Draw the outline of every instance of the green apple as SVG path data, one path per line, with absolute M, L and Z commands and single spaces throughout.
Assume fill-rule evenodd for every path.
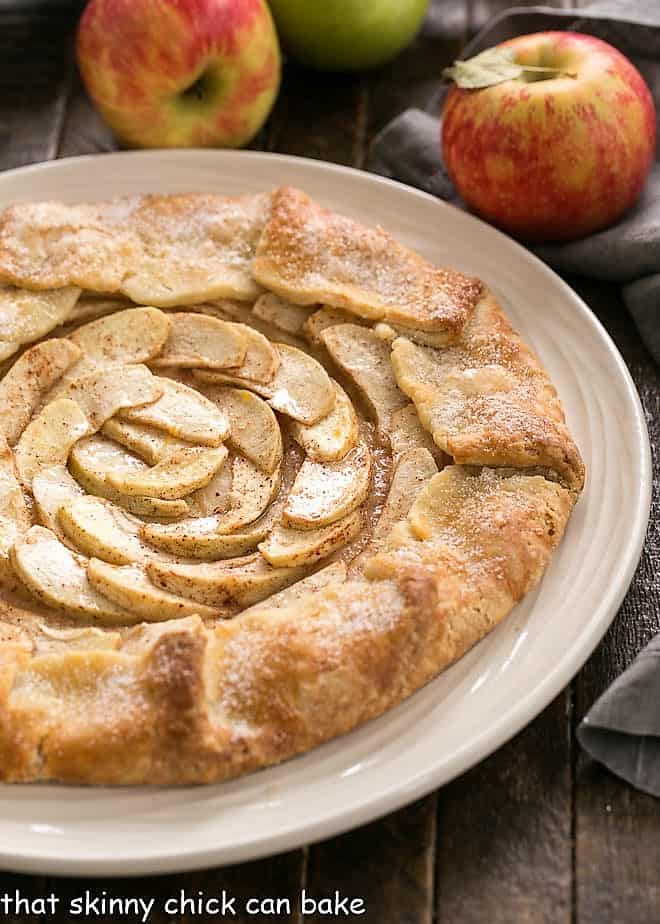
M 283 45 L 293 58 L 306 65 L 325 70 L 363 70 L 381 65 L 396 54 L 411 41 L 421 25 L 429 0 L 313 0 L 270 0 L 270 5 Z

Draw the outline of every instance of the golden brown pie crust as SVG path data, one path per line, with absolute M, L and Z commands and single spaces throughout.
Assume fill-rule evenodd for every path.
M 376 717 L 419 689 L 489 632 L 541 579 L 583 485 L 584 468 L 552 382 L 482 282 L 432 266 L 389 236 L 323 209 L 301 191 L 285 188 L 239 201 L 210 196 L 152 196 L 85 206 L 16 205 L 0 216 L 0 281 L 33 292 L 79 285 L 87 292 L 60 325 L 5 363 L 0 389 L 0 594 L 0 780 L 18 782 L 45 780 L 97 784 L 176 784 L 220 781 L 290 758 Z M 132 307 L 106 298 L 109 292 L 190 313 L 176 320 L 163 312 L 134 314 L 136 329 L 119 321 L 77 333 L 90 317 L 113 318 Z M 81 550 L 83 539 L 102 557 L 95 525 L 101 517 L 113 545 L 116 524 L 128 531 L 126 561 L 109 556 L 95 569 Z M 32 551 L 47 540 L 70 566 L 60 581 Z M 130 602 L 149 581 L 151 589 L 133 614 L 117 589 L 133 574 Z M 176 261 L 192 247 L 200 252 L 196 267 L 180 273 Z M 69 429 L 44 450 L 38 435 L 57 424 Z M 93 392 L 111 378 L 114 362 L 127 385 Z M 126 471 L 116 468 L 128 445 L 139 456 Z M 286 302 L 272 300 L 251 312 L 264 287 Z M 249 414 L 260 415 L 260 439 L 249 433 Z M 110 466 L 80 475 L 90 457 Z M 235 557 L 203 560 L 227 546 Z M 66 609 L 67 593 L 76 591 L 79 607 Z M 180 496 L 184 477 L 198 487 Z M 227 338 L 211 350 L 205 340 L 214 336 Z M 90 241 L 100 242 L 101 251 L 89 258 Z M 81 485 L 100 498 L 86 503 Z M 175 415 L 179 395 L 187 413 Z

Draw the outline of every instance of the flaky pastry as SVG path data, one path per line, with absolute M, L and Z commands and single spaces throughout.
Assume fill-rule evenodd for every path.
M 284 188 L 238 199 L 202 194 L 134 197 L 92 204 L 30 203 L 12 206 L 0 216 L 0 741 L 0 779 L 15 782 L 46 780 L 101 784 L 182 784 L 224 780 L 290 758 L 379 715 L 426 684 L 496 626 L 542 577 L 583 485 L 584 469 L 552 382 L 482 282 L 432 265 L 388 235 L 323 208 L 299 190 Z

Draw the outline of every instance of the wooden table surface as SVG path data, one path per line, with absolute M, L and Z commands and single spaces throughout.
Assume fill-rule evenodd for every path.
M 660 920 L 660 802 L 639 793 L 587 759 L 576 744 L 575 727 L 599 693 L 616 677 L 660 626 L 658 571 L 660 531 L 656 497 L 644 555 L 623 606 L 606 638 L 570 686 L 524 731 L 472 771 L 413 805 L 351 833 L 271 859 L 186 875 L 126 880 L 57 880 L 0 873 L 0 893 L 18 888 L 26 898 L 54 891 L 64 900 L 86 888 L 114 896 L 158 897 L 201 889 L 211 896 L 224 888 L 236 896 L 289 896 L 293 908 L 302 886 L 317 897 L 335 892 L 364 898 L 368 912 L 355 920 L 393 924 L 429 924 L 434 921 L 456 924 L 569 924 L 646 924 Z M 474 26 L 475 4 L 446 1 L 447 29 L 439 38 L 422 34 L 415 44 L 386 69 L 365 77 L 323 76 L 287 67 L 277 107 L 254 147 L 368 168 L 369 140 L 390 118 L 411 104 L 425 106 L 437 91 L 440 69 L 453 59 Z M 72 51 L 76 4 L 52 0 L 28 13 L 10 12 L 7 0 L 0 0 L 0 169 L 56 158 L 115 149 L 113 138 L 90 107 L 78 82 Z M 639 390 L 649 423 L 657 484 L 660 429 L 660 377 L 613 288 L 572 279 L 579 292 L 592 304 L 623 354 Z M 301 921 L 298 911 L 289 916 L 235 916 L 232 920 Z M 160 923 L 173 918 L 155 909 L 148 921 Z M 36 919 L 21 915 L 8 918 L 19 922 Z

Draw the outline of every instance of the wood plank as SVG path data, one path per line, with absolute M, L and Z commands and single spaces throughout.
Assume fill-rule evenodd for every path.
M 118 921 L 137 922 L 142 919 L 129 905 L 129 915 L 118 914 L 118 904 L 110 914 L 109 899 L 141 899 L 153 905 L 148 918 L 149 924 L 170 924 L 175 921 L 185 924 L 204 924 L 220 920 L 230 920 L 240 924 L 263 921 L 291 924 L 301 921 L 298 910 L 303 857 L 301 850 L 268 859 L 226 868 L 173 875 L 133 878 L 55 878 L 2 874 L 0 878 L 0 892 L 13 896 L 17 888 L 22 897 L 32 900 L 54 893 L 59 899 L 56 914 L 47 918 L 55 924 L 64 924 L 76 919 L 69 914 L 72 900 L 82 898 L 84 904 L 86 892 L 100 903 L 91 906 L 88 916 L 81 915 L 80 920 L 93 920 L 103 924 L 113 924 Z M 7 916 L 15 924 L 34 924 L 35 916 L 24 913 Z M 282 900 L 279 914 L 269 912 L 271 898 Z M 226 905 L 224 918 L 220 913 L 223 890 L 233 902 Z M 257 913 L 265 899 L 264 914 Z M 208 899 L 217 901 L 215 905 L 207 905 Z
M 305 887 L 308 895 L 317 899 L 333 897 L 337 890 L 342 897 L 363 899 L 366 911 L 363 917 L 351 917 L 381 924 L 432 924 L 434 911 L 434 864 L 436 829 L 436 794 L 432 795 L 373 823 L 310 848 Z M 305 922 L 327 921 L 329 917 L 316 914 L 305 916 Z
M 580 750 L 577 761 L 575 802 L 576 870 L 576 911 L 579 924 L 600 924 L 607 921 L 624 921 L 628 924 L 640 924 L 656 920 L 660 903 L 660 801 L 638 792 L 592 761 Z M 580 721 L 594 701 L 634 658 L 647 641 L 660 630 L 660 593 L 657 581 L 660 559 L 660 500 L 655 495 L 647 540 L 637 573 L 616 620 L 602 643 L 577 678 L 575 719 Z M 654 458 L 654 484 L 660 479 L 660 372 L 643 345 L 615 289 L 609 286 L 580 282 L 578 287 L 588 303 L 599 306 L 597 313 L 622 352 L 637 386 L 645 409 Z
M 346 165 L 361 166 L 363 162 L 366 125 L 366 98 L 362 79 L 354 76 L 312 72 L 290 64 L 284 70 L 282 89 L 269 123 L 267 134 L 267 149 L 273 151 L 326 160 Z
M 63 122 L 60 142 L 57 153 L 58 158 L 86 154 L 103 153 L 116 150 L 119 146 L 111 130 L 91 103 L 83 87 L 77 71 L 73 78 L 69 101 Z
M 54 0 L 22 12 L 9 8 L 0 8 L 0 170 L 53 158 L 57 152 L 67 98 L 73 75 L 73 54 L 71 36 L 78 10 L 75 4 Z
M 571 785 L 571 751 L 569 694 L 566 690 L 527 728 L 488 759 L 439 792 L 437 877 L 437 921 L 455 924 L 513 924 L 570 924 L 572 908 Z
M 578 924 L 602 924 L 606 922 L 624 922 L 628 924 L 648 924 L 657 920 L 660 906 L 660 884 L 657 877 L 660 864 L 660 811 L 658 800 L 638 792 L 614 777 L 601 767 L 581 757 L 578 763 L 576 803 L 576 911 Z

